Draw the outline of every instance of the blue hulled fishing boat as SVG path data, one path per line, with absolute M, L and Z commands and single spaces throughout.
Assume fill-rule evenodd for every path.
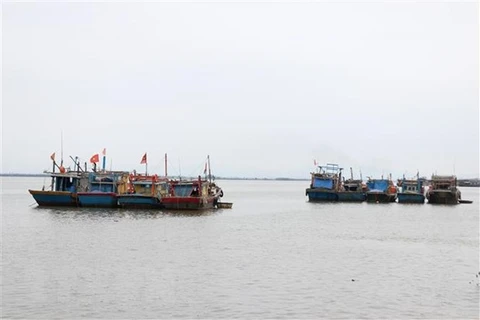
M 52 172 L 44 172 L 49 175 L 51 179 L 51 184 L 46 189 L 44 185 L 42 190 L 34 190 L 30 189 L 28 190 L 39 206 L 69 206 L 74 207 L 79 205 L 77 194 L 80 191 L 86 190 L 88 183 L 88 176 L 81 170 L 79 165 L 77 163 L 75 166 L 76 171 L 66 170 L 61 163 L 59 166 L 55 161 L 55 152 L 50 157 L 53 162 L 53 168 Z M 59 170 L 59 172 L 55 172 L 55 168 Z
M 367 185 L 366 198 L 367 202 L 382 203 L 395 202 L 397 195 L 397 190 L 393 183 L 391 179 L 385 179 L 370 179 L 367 181 Z
M 117 194 L 125 194 L 127 191 L 128 178 L 129 176 L 128 172 L 116 171 L 118 172 L 112 171 L 108 172 L 92 172 L 88 174 L 88 188 L 86 192 L 77 192 L 79 203 L 82 207 L 108 207 L 113 208 L 118 206 L 117 199 Z
M 417 177 L 414 179 L 406 179 L 404 176 L 402 180 L 398 180 L 397 186 L 399 186 L 401 191 L 397 193 L 398 201 L 400 203 L 424 203 L 425 199 L 424 188 L 425 179 L 420 179 L 417 173 Z
M 336 164 L 328 164 L 325 166 L 318 166 L 315 172 L 311 173 L 311 180 L 310 187 L 306 189 L 306 194 L 308 197 L 310 202 L 360 202 L 365 201 L 365 189 L 361 179 L 357 180 L 353 178 L 353 173 L 351 167 L 351 178 L 342 181 L 342 169 Z
M 339 200 L 338 196 L 338 192 L 340 187 L 340 182 L 341 168 L 336 164 L 328 164 L 328 162 L 326 166 L 317 166 L 316 171 L 311 173 L 311 180 L 310 187 L 306 189 L 306 194 L 310 202 L 330 202 Z

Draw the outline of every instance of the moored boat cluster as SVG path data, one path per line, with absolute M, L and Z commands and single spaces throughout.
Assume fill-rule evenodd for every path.
M 433 175 L 429 184 L 425 178 L 416 177 L 411 179 L 398 179 L 396 186 L 391 177 L 387 178 L 373 179 L 370 178 L 364 183 L 362 178 L 358 179 L 354 179 L 352 170 L 350 167 L 351 175 L 347 180 L 342 174 L 343 169 L 336 164 L 328 164 L 324 166 L 317 166 L 316 172 L 311 172 L 311 182 L 309 188 L 306 189 L 306 194 L 310 202 L 361 202 L 365 201 L 375 203 L 385 203 L 398 201 L 398 203 L 424 203 L 427 198 L 428 203 L 449 204 L 456 204 L 462 202 L 461 197 L 461 193 L 457 186 L 457 178 L 453 175 L 445 176 Z
M 54 153 L 51 157 L 53 164 L 53 171 L 48 173 L 51 178 L 51 185 L 41 190 L 28 190 L 39 206 L 60 206 L 83 207 L 162 209 L 176 209 L 193 210 L 219 208 L 230 208 L 233 203 L 220 202 L 220 198 L 223 197 L 223 190 L 213 181 L 210 173 L 209 158 L 205 166 L 205 177 L 199 176 L 195 179 L 171 179 L 166 175 L 161 177 L 156 174 L 138 174 L 137 172 L 117 171 L 97 170 L 96 165 L 98 157 L 90 159 L 94 165 L 92 171 L 88 172 L 86 168 L 82 169 L 75 159 L 75 170 L 67 170 L 55 163 Z M 146 164 L 146 153 L 140 162 Z M 206 174 L 207 164 L 209 172 L 208 177 Z

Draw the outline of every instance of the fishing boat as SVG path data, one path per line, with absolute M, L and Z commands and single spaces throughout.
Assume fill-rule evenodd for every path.
M 78 192 L 77 195 L 80 206 L 85 207 L 102 207 L 113 208 L 118 207 L 117 194 L 127 194 L 127 187 L 129 179 L 129 173 L 122 171 L 111 171 L 107 172 L 90 172 L 88 175 L 88 186 L 86 192 Z
M 383 176 L 382 179 L 369 179 L 367 182 L 367 187 L 366 198 L 367 202 L 384 203 L 395 202 L 397 195 L 397 190 L 390 177 L 389 179 L 383 179 Z
M 424 203 L 425 199 L 425 194 L 424 187 L 425 179 L 420 179 L 417 173 L 416 178 L 410 179 L 406 179 L 405 176 L 400 180 L 398 180 L 397 185 L 401 191 L 397 193 L 398 201 L 400 203 Z
M 168 180 L 168 193 L 162 197 L 162 203 L 166 209 L 177 210 L 197 210 L 219 208 L 231 208 L 234 203 L 221 203 L 219 200 L 224 194 L 222 189 L 213 181 L 210 166 L 210 159 L 208 155 L 204 170 L 205 177 L 203 178 L 199 175 L 197 179 L 183 180 Z M 165 163 L 165 176 L 167 176 L 167 168 Z M 207 168 L 208 170 L 208 178 L 207 175 Z
M 163 194 L 165 195 L 168 189 L 167 179 L 160 179 L 157 175 L 143 175 L 134 173 L 129 176 L 129 181 L 127 193 L 117 194 L 117 198 L 118 206 L 124 208 L 158 209 L 164 207 L 161 200 Z
M 52 180 L 52 184 L 49 186 L 51 190 L 45 190 L 45 186 L 40 190 L 34 190 L 30 189 L 28 190 L 39 206 L 66 206 L 75 207 L 79 204 L 77 195 L 77 191 L 86 189 L 88 178 L 82 173 L 68 171 L 70 172 L 58 173 L 52 172 L 48 173 Z
M 219 198 L 223 197 L 223 190 L 213 182 L 206 179 L 202 179 L 200 175 L 197 180 L 173 180 L 169 181 L 169 193 L 165 196 L 162 197 L 162 203 L 166 209 L 178 209 L 191 210 L 212 209 L 216 207 L 219 201 Z
M 336 164 L 327 163 L 325 166 L 317 166 L 316 171 L 311 173 L 311 182 L 309 188 L 306 189 L 306 194 L 310 202 L 330 202 L 339 200 L 338 193 L 340 186 L 340 182 L 341 168 Z
M 461 199 L 461 193 L 457 186 L 457 179 L 455 175 L 444 176 L 436 175 L 432 175 L 429 187 L 426 194 L 426 198 L 428 199 L 428 203 L 437 204 L 458 204 Z
M 365 201 L 366 197 L 365 193 L 364 186 L 362 179 L 354 179 L 353 172 L 352 168 L 350 168 L 350 175 L 351 175 L 349 179 L 343 181 L 340 187 L 340 189 L 337 193 L 339 203 L 340 202 L 361 202 Z
M 45 172 L 51 179 L 51 184 L 47 187 L 43 186 L 42 190 L 34 190 L 30 189 L 28 190 L 39 206 L 62 206 L 75 207 L 79 205 L 77 193 L 86 190 L 88 183 L 88 177 L 80 167 L 79 163 L 76 162 L 74 170 L 67 169 L 63 167 L 63 159 L 59 166 L 55 161 L 55 152 L 50 157 L 53 162 L 53 167 L 51 172 Z M 57 168 L 59 172 L 55 172 Z

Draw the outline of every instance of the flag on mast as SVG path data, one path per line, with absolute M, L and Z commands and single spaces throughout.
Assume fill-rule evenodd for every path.
M 52 161 L 55 161 L 55 153 L 56 152 L 52 153 L 50 157 Z
M 94 154 L 90 159 L 90 163 L 98 163 L 99 161 L 99 156 L 98 154 Z
M 206 161 L 204 168 L 204 174 L 208 173 L 207 172 L 207 163 Z
M 147 164 L 147 153 L 145 153 L 142 158 L 140 164 Z
M 314 166 L 317 166 L 317 162 L 315 158 L 314 161 Z

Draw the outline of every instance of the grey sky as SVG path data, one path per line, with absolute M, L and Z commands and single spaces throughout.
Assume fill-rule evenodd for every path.
M 2 172 L 38 172 L 51 167 L 49 156 L 55 150 L 59 158 L 62 131 L 66 164 L 71 165 L 67 155 L 78 156 L 85 161 L 105 147 L 114 169 L 143 170 L 140 161 L 144 151 L 148 153 L 150 171 L 163 172 L 163 154 L 169 154 L 169 173 L 191 175 L 201 174 L 206 155 L 210 154 L 213 172 L 222 176 L 272 177 L 283 176 L 308 178 L 315 158 L 319 163 L 333 162 L 362 171 L 364 177 L 390 173 L 414 175 L 417 169 L 427 177 L 433 172 L 463 176 L 479 176 L 479 14 L 478 3 L 402 3 L 398 2 L 318 3 L 7 3 L 2 8 Z

